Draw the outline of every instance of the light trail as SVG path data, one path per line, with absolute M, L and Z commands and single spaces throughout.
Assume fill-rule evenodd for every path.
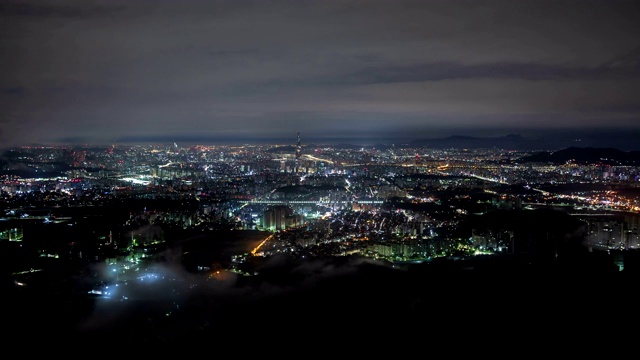
M 256 253 L 265 243 L 273 238 L 274 234 L 271 234 L 266 238 L 255 248 L 251 251 L 251 254 L 253 255 L 257 254 Z

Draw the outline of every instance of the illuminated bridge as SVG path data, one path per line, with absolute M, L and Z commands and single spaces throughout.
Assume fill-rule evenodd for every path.
M 384 203 L 384 200 L 374 200 L 340 201 L 318 200 L 257 200 L 253 199 L 255 200 L 245 201 L 237 200 L 249 205 L 254 204 L 277 205 L 291 205 L 310 204 L 321 205 L 325 204 L 330 205 L 349 205 L 354 203 L 359 204 L 376 204 L 380 205 Z

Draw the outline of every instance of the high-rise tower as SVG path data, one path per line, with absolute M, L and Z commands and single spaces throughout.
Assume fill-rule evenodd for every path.
M 295 156 L 295 165 L 294 167 L 296 174 L 299 170 L 299 166 L 301 154 L 301 149 L 300 132 L 297 132 L 297 140 Z

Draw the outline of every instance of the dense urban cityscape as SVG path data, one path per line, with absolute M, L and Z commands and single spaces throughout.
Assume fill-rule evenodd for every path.
M 462 351 L 509 352 L 509 356 L 559 356 L 601 346 L 623 355 L 640 317 L 635 307 L 640 266 L 640 23 L 640 1 L 506 0 L 417 1 L 413 0 L 214 0 L 1 0 L 0 5 L 0 109 L 0 250 L 2 343 L 10 356 L 150 356 L 155 355 L 247 357 L 252 356 L 360 356 L 460 356 Z
M 510 150 L 499 148 L 415 148 L 400 144 L 373 146 L 302 144 L 299 132 L 296 143 L 280 145 L 179 146 L 175 144 L 87 146 L 29 146 L 6 149 L 2 161 L 2 214 L 0 234 L 6 290 L 21 306 L 36 304 L 38 298 L 61 307 L 54 316 L 39 306 L 32 322 L 43 317 L 54 323 L 62 321 L 74 332 L 121 334 L 121 340 L 192 337 L 212 326 L 215 316 L 202 309 L 239 306 L 254 281 L 294 281 L 294 286 L 306 288 L 308 279 L 324 276 L 339 265 L 327 263 L 296 277 L 269 270 L 268 261 L 283 259 L 294 268 L 323 261 L 354 261 L 396 272 L 415 272 L 419 269 L 444 268 L 453 273 L 462 268 L 480 270 L 488 261 L 509 263 L 509 271 L 555 271 L 620 277 L 638 270 L 640 207 L 639 193 L 640 165 L 635 159 L 598 157 L 596 161 L 579 160 L 578 155 L 595 150 L 576 148 L 554 151 Z M 133 303 L 147 305 L 137 310 L 153 330 L 140 325 L 117 330 L 121 320 L 95 320 L 109 311 L 101 307 L 124 308 Z M 217 300 L 198 307 L 207 314 L 184 315 L 199 293 L 217 294 Z M 268 311 L 287 311 L 284 305 L 262 293 L 261 298 Z M 424 302 L 421 282 L 408 285 L 418 292 L 412 299 L 432 312 Z M 231 283 L 240 288 L 230 300 L 222 300 L 221 291 Z M 563 154 L 574 156 L 564 160 L 540 160 L 540 155 Z M 494 289 L 512 284 L 511 280 L 493 285 Z M 32 323 L 21 319 L 19 325 L 31 329 Z M 337 311 L 327 301 L 325 311 Z M 237 321 L 229 310 L 230 322 Z

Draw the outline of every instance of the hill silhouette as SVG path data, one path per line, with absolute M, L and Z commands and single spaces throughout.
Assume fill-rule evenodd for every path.
M 640 151 L 623 151 L 613 148 L 601 148 L 587 147 L 583 148 L 577 147 L 570 147 L 565 149 L 557 151 L 540 152 L 533 155 L 523 157 L 518 159 L 518 162 L 525 163 L 547 163 L 559 165 L 564 164 L 569 162 L 579 164 L 592 164 L 615 165 L 626 165 L 635 166 L 640 165 Z

